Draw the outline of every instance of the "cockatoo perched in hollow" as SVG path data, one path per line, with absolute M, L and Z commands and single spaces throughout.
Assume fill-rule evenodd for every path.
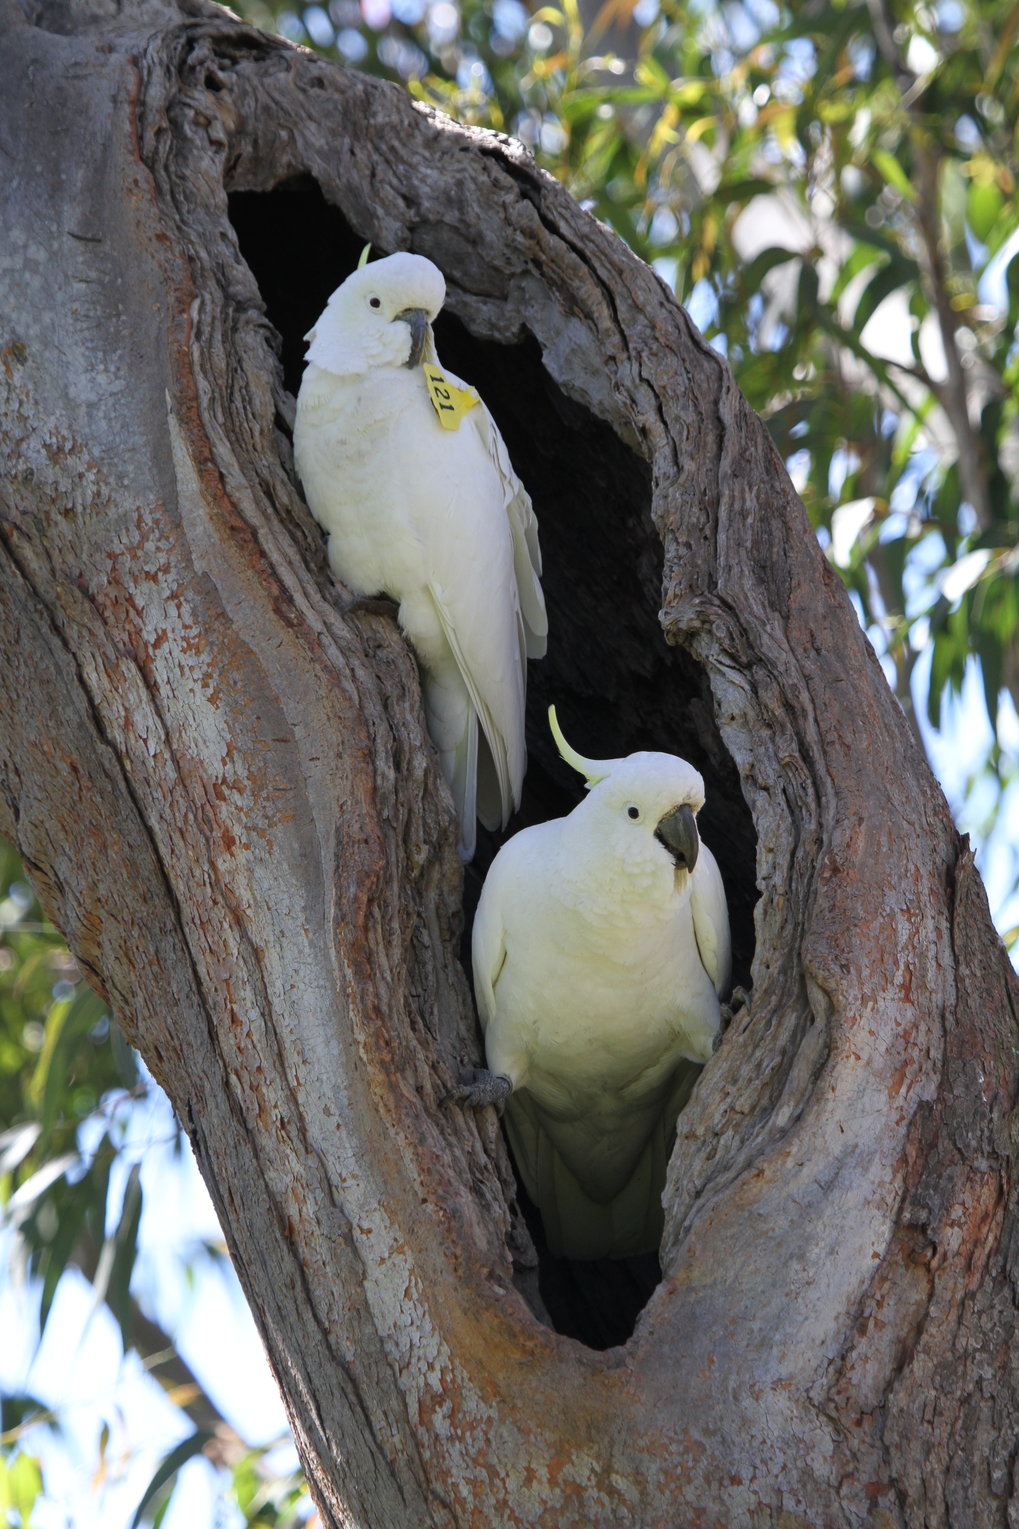
M 473 855 L 476 814 L 487 827 L 504 826 L 519 801 L 525 766 L 524 715 L 527 658 L 544 654 L 547 625 L 541 588 L 537 527 L 529 497 L 513 470 L 502 437 L 478 394 L 438 366 L 431 326 L 446 297 L 443 275 L 430 260 L 410 253 L 398 253 L 357 269 L 338 287 L 309 335 L 308 363 L 298 395 L 294 437 L 296 465 L 313 515 L 327 532 L 330 569 L 360 598 L 386 594 L 399 604 L 398 620 L 419 657 L 427 724 L 456 804 L 462 858 Z
M 489 1068 L 449 1096 L 469 1105 L 506 1101 L 504 1120 L 515 1160 L 529 1194 L 540 1209 L 551 1252 L 576 1258 L 619 1257 L 657 1250 L 662 1230 L 661 1196 L 676 1117 L 693 1084 L 690 1062 L 703 1063 L 711 1056 L 720 1026 L 720 999 L 730 980 L 730 935 L 724 889 L 715 860 L 699 837 L 695 818 L 705 799 L 701 775 L 677 756 L 648 751 L 604 762 L 582 758 L 563 739 L 552 708 L 549 719 L 562 757 L 587 778 L 589 793 L 568 816 L 522 830 L 499 850 L 484 884 L 473 930 L 474 983 Z

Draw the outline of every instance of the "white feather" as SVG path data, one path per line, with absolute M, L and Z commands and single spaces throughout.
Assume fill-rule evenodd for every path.
M 711 1055 L 720 1020 L 718 996 L 729 980 L 729 933 L 724 894 L 716 863 L 702 843 L 692 872 L 679 867 L 655 832 L 660 821 L 684 803 L 696 814 L 704 800 L 702 777 L 682 759 L 658 753 L 640 753 L 605 763 L 609 771 L 568 816 L 521 831 L 501 849 L 488 872 L 476 916 L 473 938 L 474 982 L 489 1068 L 512 1081 L 504 1118 L 518 1168 L 542 1215 L 551 1251 L 584 1258 L 625 1255 L 657 1248 L 662 1223 L 661 1194 L 676 1115 L 693 1085 L 691 1062 L 702 1063 Z
M 444 281 L 436 266 L 422 257 L 403 253 L 370 264 L 352 274 L 334 293 L 313 330 L 295 420 L 295 459 L 311 511 L 327 533 L 330 569 L 358 597 L 386 594 L 398 603 L 400 625 L 415 648 L 422 670 L 426 719 L 457 806 L 463 858 L 473 854 L 476 812 L 489 827 L 504 825 L 519 802 L 525 766 L 524 713 L 527 657 L 544 654 L 546 629 L 536 525 L 528 496 L 513 470 L 499 431 L 483 403 L 469 410 L 456 431 L 440 428 L 421 366 L 407 367 L 412 332 L 402 313 L 419 308 L 433 321 L 444 300 Z M 424 358 L 437 364 L 429 328 Z

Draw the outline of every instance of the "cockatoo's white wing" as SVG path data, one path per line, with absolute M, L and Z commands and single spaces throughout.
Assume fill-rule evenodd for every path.
M 701 840 L 698 860 L 691 877 L 691 909 L 697 946 L 701 961 L 719 997 L 729 990 L 731 975 L 731 937 L 724 886 L 715 858 Z
M 505 443 L 487 407 L 483 403 L 469 412 L 468 420 L 479 436 L 496 469 L 504 488 L 506 509 L 513 541 L 515 579 L 523 624 L 526 658 L 539 658 L 545 655 L 548 625 L 540 578 L 542 568 L 537 525 L 530 498 L 513 469 Z
M 496 1013 L 495 988 L 506 958 L 505 933 L 498 890 L 493 881 L 492 886 L 486 883 L 487 895 L 479 904 L 472 933 L 472 964 L 475 995 L 482 1032 L 487 1034 L 495 1019 Z
M 472 964 L 475 995 L 490 1069 L 509 1078 L 514 1088 L 526 1085 L 533 1024 L 528 1007 L 522 1013 L 517 1005 L 506 1001 L 506 989 L 499 984 L 507 968 L 508 951 L 507 910 L 517 915 L 521 906 L 533 906 L 537 880 L 538 890 L 544 867 L 555 874 L 558 823 L 554 820 L 522 830 L 502 847 L 489 869 L 475 915 L 472 937 Z M 522 954 L 519 917 L 515 917 L 517 958 Z
M 489 492 L 499 498 L 511 535 L 513 564 L 511 580 L 518 648 L 512 658 L 505 648 L 505 634 L 493 620 L 490 566 L 485 569 L 490 578 L 429 586 L 437 613 L 479 719 L 487 748 L 478 752 L 476 814 L 487 827 L 503 826 L 519 801 L 525 762 L 523 741 L 527 659 L 541 657 L 546 651 L 547 619 L 540 583 L 541 563 L 537 524 L 529 496 L 513 469 L 504 440 L 486 406 L 481 401 L 466 413 L 460 428 L 492 470 L 484 479 Z M 453 387 L 466 390 L 468 385 L 444 367 L 443 376 Z M 475 472 L 465 480 L 475 492 L 481 492 L 481 478 Z M 453 790 L 459 801 L 460 773 L 454 768 Z
M 485 771 L 486 756 L 478 753 L 476 813 L 489 828 L 505 824 L 518 802 L 525 768 L 524 719 L 526 660 L 519 646 L 519 619 L 499 619 L 505 614 L 493 607 L 492 584 L 467 569 L 457 578 L 431 579 L 426 587 L 438 621 L 483 732 L 492 769 Z M 457 771 L 451 786 L 456 797 L 463 796 Z M 473 492 L 470 483 L 464 485 L 465 492 Z

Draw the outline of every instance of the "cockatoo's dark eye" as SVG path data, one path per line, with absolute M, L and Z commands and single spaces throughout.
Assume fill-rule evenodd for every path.
M 372 308 L 377 310 L 382 306 L 380 297 L 373 295 L 368 298 L 368 305 Z
M 643 815 L 639 807 L 635 804 L 629 804 L 626 809 L 627 815 L 630 820 L 635 822 L 639 822 Z

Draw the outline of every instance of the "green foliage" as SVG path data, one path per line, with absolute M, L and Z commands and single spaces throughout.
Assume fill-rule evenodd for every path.
M 23 1437 L 35 1426 L 53 1422 L 51 1416 L 36 1398 L 25 1395 L 0 1396 L 0 1524 L 7 1529 L 31 1529 L 34 1508 L 43 1491 L 43 1473 L 40 1459 L 24 1447 Z
M 0 1196 L 5 1200 L 13 1187 L 30 1172 L 37 1161 L 73 1144 L 77 1124 L 99 1105 L 100 1099 L 119 1084 L 131 1088 L 137 1080 L 129 1052 L 114 1052 L 107 1042 L 110 1026 L 102 1004 L 77 978 L 77 970 L 56 930 L 45 923 L 14 851 L 0 840 L 0 1124 L 7 1128 L 29 1120 L 38 1126 L 37 1139 L 11 1182 L 0 1178 Z
M 246 1452 L 231 1470 L 231 1497 L 242 1518 L 244 1529 L 295 1529 L 306 1517 L 309 1502 L 303 1476 L 299 1471 L 278 1476 L 267 1463 L 268 1449 Z M 130 1529 L 139 1529 L 146 1524 L 158 1529 L 170 1504 L 177 1474 L 184 1465 L 207 1450 L 215 1436 L 200 1428 L 171 1450 L 160 1463 L 139 1502 Z
M 137 1348 L 140 1329 L 156 1350 L 140 1354 L 148 1370 L 163 1379 L 168 1398 L 186 1408 L 197 1388 L 180 1380 L 170 1337 L 140 1322 L 134 1288 L 143 1200 L 141 1163 L 125 1165 L 132 1115 L 152 1089 L 99 999 L 82 981 L 61 937 L 43 918 L 13 849 L 0 839 L 0 1224 L 9 1234 L 12 1277 L 33 1282 L 41 1342 L 60 1282 L 74 1269 L 91 1281 L 96 1302 L 104 1304 L 118 1324 L 125 1354 Z M 281 1476 L 268 1462 L 273 1446 L 250 1450 L 221 1421 L 194 1429 L 162 1458 L 136 1508 L 135 1523 L 158 1526 L 168 1509 L 180 1469 L 199 1454 L 223 1459 L 223 1437 L 231 1437 L 224 1483 L 250 1529 L 283 1529 L 304 1520 L 309 1502 L 300 1472 Z M 6 1395 L 0 1398 L 0 1524 L 7 1529 L 31 1529 L 36 1502 L 43 1496 L 46 1451 L 39 1439 L 61 1435 L 63 1417 L 34 1396 Z M 105 1476 L 109 1424 L 102 1429 L 98 1478 Z M 208 1397 L 200 1397 L 204 1417 L 218 1417 Z
M 153 1527 L 157 1529 L 169 1503 L 174 1479 L 181 1467 L 206 1447 L 212 1436 L 207 1430 L 197 1430 L 167 1454 L 158 1467 L 143 1494 L 129 1529 L 139 1529 L 140 1525 L 151 1520 Z M 150 1505 L 154 1505 L 154 1513 L 149 1514 Z
M 17 1449 L 9 1459 L 0 1454 L 0 1521 L 12 1529 L 31 1529 L 34 1509 L 42 1491 L 42 1476 L 39 1460 Z
M 0 1200 L 6 1222 L 18 1230 L 17 1248 L 27 1274 L 41 1280 L 40 1327 L 44 1328 L 57 1284 L 75 1253 L 84 1247 L 98 1259 L 107 1246 L 105 1231 L 110 1166 L 119 1148 L 118 1106 L 138 1087 L 137 1065 L 128 1048 L 111 1040 L 112 1027 L 103 1003 L 81 980 L 60 936 L 44 921 L 11 847 L 0 843 L 0 1092 L 5 1128 L 0 1134 Z M 88 1153 L 79 1147 L 78 1130 L 89 1119 L 99 1132 Z M 120 1245 L 121 1277 L 129 1279 L 134 1243 Z
M 252 1451 L 234 1467 L 232 1475 L 233 1498 L 244 1517 L 245 1529 L 289 1529 L 303 1518 L 307 1508 L 307 1489 L 300 1471 L 277 1477 L 267 1466 L 266 1451 Z

